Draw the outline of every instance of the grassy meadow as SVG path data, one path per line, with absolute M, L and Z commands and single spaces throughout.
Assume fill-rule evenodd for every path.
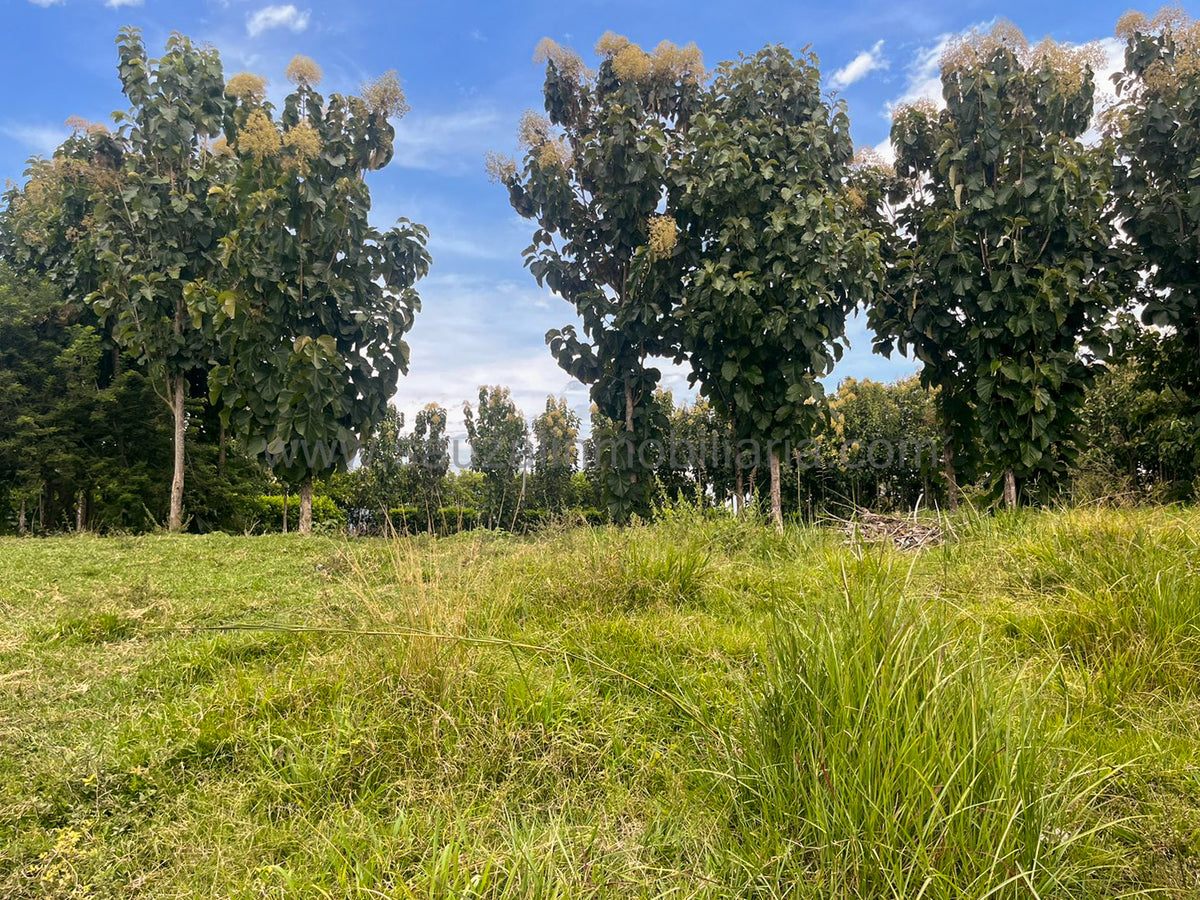
M 0 539 L 0 898 L 256 897 L 411 898 L 1200 897 L 1200 510 L 1171 509 L 1040 511 L 950 519 L 944 544 L 910 552 L 854 540 L 835 528 L 793 526 L 782 535 L 755 523 L 681 512 L 631 530 L 562 528 L 527 537 L 478 532 L 448 538 L 362 539 L 209 536 Z

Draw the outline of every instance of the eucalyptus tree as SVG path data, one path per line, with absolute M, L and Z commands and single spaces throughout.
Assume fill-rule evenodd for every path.
M 277 111 L 265 99 L 265 81 L 245 73 L 232 77 L 224 91 L 230 106 L 226 139 L 216 150 L 228 158 L 227 183 L 210 190 L 210 207 L 227 226 L 220 243 L 221 274 L 196 297 L 213 320 L 226 363 L 213 368 L 210 386 L 252 455 L 265 458 L 282 478 L 301 484 L 301 532 L 311 530 L 312 477 L 345 468 L 369 424 L 383 420 L 400 375 L 408 370 L 409 350 L 404 339 L 421 304 L 414 285 L 429 269 L 425 228 L 404 220 L 383 234 L 370 225 L 371 196 L 364 176 L 392 159 L 394 130 L 389 121 L 408 109 L 394 72 L 365 87 L 360 95 L 319 95 L 320 69 L 310 60 L 297 56 L 287 69 L 294 87 Z
M 844 103 L 824 99 L 816 55 L 796 56 L 782 46 L 772 46 L 719 67 L 691 127 L 676 185 L 676 217 L 691 249 L 675 312 L 681 338 L 680 352 L 692 366 L 691 378 L 742 440 L 754 441 L 770 463 L 772 519 L 782 529 L 781 462 L 789 442 L 810 437 L 828 414 L 822 379 L 843 354 L 847 313 L 870 295 L 879 271 L 877 239 L 866 227 L 861 198 L 847 184 L 854 152 Z M 677 240 L 653 241 L 645 251 L 655 261 Z M 674 230 L 678 223 L 664 217 L 652 225 Z
M 1115 231 L 1106 213 L 1109 173 L 1103 148 L 1088 148 L 1081 140 L 1092 120 L 1096 47 L 1070 48 L 1047 41 L 1031 48 L 1016 28 L 1002 22 L 986 33 L 972 32 L 950 45 L 940 65 L 945 109 L 924 103 L 903 107 L 896 112 L 892 132 L 898 178 L 891 198 L 896 207 L 898 249 L 892 291 L 871 313 L 881 348 L 911 348 L 922 362 L 925 383 L 941 388 L 947 430 L 960 440 L 967 431 L 955 422 L 969 414 L 978 428 L 984 457 L 1010 508 L 1018 503 L 1018 482 L 1061 475 L 1071 455 L 1084 393 L 1097 368 L 1090 363 L 1104 348 L 1106 323 L 1121 296 L 1120 287 L 1106 276 Z
M 1116 208 L 1135 268 L 1143 270 L 1141 297 L 1143 323 L 1168 329 L 1150 367 L 1163 377 L 1160 387 L 1176 394 L 1190 408 L 1193 421 L 1200 426 L 1200 165 L 1200 25 L 1177 7 L 1168 7 L 1151 19 L 1136 13 L 1127 14 L 1118 24 L 1118 36 L 1126 39 L 1125 66 L 1117 81 L 1118 101 L 1108 122 L 1116 143 Z
M 523 416 L 513 400 L 509 389 L 496 386 L 480 386 L 477 403 L 474 407 L 468 402 L 464 404 L 464 421 L 471 447 L 471 468 L 483 475 L 486 512 L 489 527 L 499 527 L 503 524 L 506 512 L 511 510 L 514 523 L 522 499 L 520 495 L 514 498 L 516 476 L 522 469 L 527 456 L 528 430 Z
M 613 426 L 612 433 L 594 437 L 609 450 L 599 454 L 609 514 L 616 522 L 650 512 L 654 466 L 640 450 L 651 434 L 663 427 L 651 398 L 662 374 L 650 360 L 671 355 L 675 344 L 671 328 L 670 293 L 659 288 L 657 272 L 635 270 L 635 254 L 651 239 L 650 226 L 665 200 L 668 170 L 700 98 L 703 69 L 700 53 L 693 44 L 682 49 L 664 41 L 650 54 L 624 38 L 606 32 L 597 45 L 599 68 L 590 73 L 577 54 L 546 39 L 540 44 L 537 58 L 547 63 L 543 94 L 547 118 L 529 111 L 521 121 L 520 135 L 525 151 L 522 165 L 493 156 L 488 163 L 494 178 L 506 186 L 515 211 L 537 224 L 524 260 L 536 279 L 572 304 L 581 320 L 582 334 L 572 325 L 548 332 L 547 341 L 560 367 L 589 387 L 593 403 Z

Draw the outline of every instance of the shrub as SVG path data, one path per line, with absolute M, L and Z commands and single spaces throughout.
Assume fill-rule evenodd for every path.
M 266 532 L 282 532 L 285 497 L 277 495 L 265 495 L 257 498 L 253 511 L 259 523 L 258 530 Z M 346 514 L 327 496 L 314 496 L 312 504 L 312 518 L 314 527 L 341 529 L 346 526 Z M 289 532 L 298 528 L 300 513 L 300 496 L 290 494 L 286 499 Z

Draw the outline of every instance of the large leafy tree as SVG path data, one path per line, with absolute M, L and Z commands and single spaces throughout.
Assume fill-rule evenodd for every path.
M 182 529 L 189 374 L 206 369 L 214 352 L 199 311 L 188 306 L 189 288 L 216 275 L 219 226 L 204 198 L 221 179 L 220 165 L 208 146 L 222 131 L 228 110 L 220 57 L 214 49 L 198 47 L 183 35 L 171 35 L 162 58 L 150 59 L 137 29 L 125 29 L 118 36 L 120 81 L 131 108 L 115 116 L 120 124 L 119 141 L 126 148 L 117 179 L 108 184 L 95 205 L 89 247 L 96 260 L 95 306 L 121 346 L 133 352 L 149 373 L 172 414 L 174 458 L 168 525 L 173 532 Z
M 848 311 L 869 295 L 878 267 L 875 240 L 865 228 L 861 200 L 846 186 L 854 153 L 845 106 L 824 100 L 816 56 L 795 56 L 780 45 L 720 66 L 689 131 L 688 149 L 678 176 L 676 208 L 696 260 L 685 273 L 677 312 L 683 351 L 704 394 L 733 426 L 739 438 L 758 442 L 770 465 L 772 516 L 782 528 L 781 463 L 788 442 L 809 437 L 828 414 L 821 379 L 842 355 Z M 652 241 L 648 249 L 653 258 L 663 253 Z
M 473 408 L 469 402 L 464 404 L 464 420 L 471 447 L 471 467 L 483 475 L 485 506 L 489 527 L 501 527 L 508 517 L 515 522 L 521 500 L 521 491 L 516 485 L 515 480 L 527 457 L 528 430 L 523 416 L 513 400 L 509 388 L 480 386 L 477 403 Z
M 1122 292 L 1104 273 L 1115 232 L 1106 214 L 1108 168 L 1099 149 L 1087 148 L 1081 140 L 1092 120 L 1094 48 L 1069 48 L 1047 41 L 1031 49 L 1014 26 L 1002 22 L 987 33 L 970 33 L 949 48 L 942 62 L 943 110 L 924 104 L 899 109 L 891 133 L 897 156 L 898 280 L 892 300 L 872 317 L 883 344 L 912 347 L 925 364 L 925 381 L 942 388 L 948 414 L 973 412 L 989 467 L 1010 508 L 1018 502 L 1019 483 L 1054 479 L 1064 471 L 1073 449 L 1084 391 L 1096 372 L 1088 353 L 1103 350 L 1106 324 Z
M 1120 20 L 1117 35 L 1126 39 L 1125 66 L 1117 81 L 1119 100 L 1109 121 L 1116 141 L 1115 207 L 1136 268 L 1144 270 L 1141 294 L 1143 323 L 1167 329 L 1156 349 L 1155 369 L 1166 377 L 1165 387 L 1190 400 L 1190 413 L 1195 425 L 1200 425 L 1200 164 L 1200 24 L 1186 16 L 1179 7 L 1170 7 L 1150 19 L 1133 12 Z
M 301 484 L 301 533 L 311 530 L 312 478 L 345 468 L 354 455 L 362 432 L 384 417 L 400 374 L 408 371 L 409 349 L 402 337 L 411 329 L 420 301 L 414 285 L 430 268 L 424 227 L 404 221 L 381 234 L 368 222 L 372 199 L 364 176 L 391 161 L 395 131 L 389 121 L 407 109 L 394 73 L 363 89 L 362 95 L 319 95 L 320 71 L 312 61 L 298 56 L 287 69 L 294 86 L 278 112 L 264 98 L 264 81 L 246 73 L 231 78 L 226 93 L 232 107 L 228 123 L 228 183 L 211 191 L 211 207 L 229 229 L 221 241 L 222 274 L 195 295 L 213 321 L 226 362 L 212 370 L 212 388 L 252 454 L 264 456 L 282 478 Z
M 548 119 L 529 112 L 521 122 L 521 137 L 526 151 L 522 165 L 492 158 L 492 174 L 507 187 L 515 211 L 537 224 L 525 261 L 536 279 L 572 304 L 581 320 L 581 333 L 573 325 L 549 332 L 546 338 L 557 361 L 569 374 L 590 386 L 592 401 L 612 427 L 611 433 L 593 435 L 608 451 L 598 453 L 610 516 L 619 522 L 651 510 L 654 466 L 639 449 L 661 425 L 652 398 L 661 376 L 652 359 L 670 355 L 675 344 L 670 331 L 670 295 L 656 285 L 657 273 L 635 266 L 635 254 L 650 241 L 650 227 L 664 200 L 669 165 L 699 100 L 704 69 L 694 44 L 682 49 L 663 41 L 652 54 L 610 32 L 598 42 L 599 68 L 589 73 L 577 55 L 547 40 L 539 46 L 539 58 L 546 60 L 544 103 Z

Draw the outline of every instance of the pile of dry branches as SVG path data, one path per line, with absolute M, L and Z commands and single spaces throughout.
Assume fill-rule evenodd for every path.
M 941 527 L 935 522 L 918 520 L 913 517 L 890 516 L 860 509 L 852 519 L 841 521 L 850 541 L 859 540 L 867 542 L 889 541 L 902 550 L 914 550 L 926 548 L 941 543 L 944 537 Z

